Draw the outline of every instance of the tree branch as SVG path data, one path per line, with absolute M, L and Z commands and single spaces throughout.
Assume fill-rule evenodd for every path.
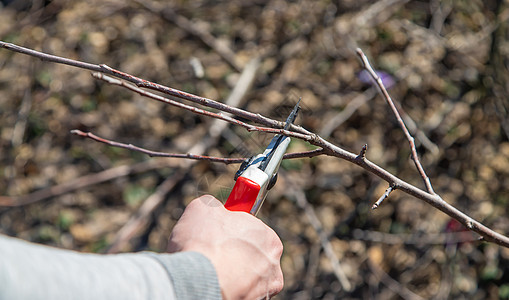
M 372 209 L 374 209 L 378 208 L 381 204 L 390 194 L 394 189 L 394 187 L 393 186 L 389 186 L 381 197 L 373 204 Z
M 416 149 L 414 139 L 408 130 L 403 120 L 392 99 L 384 85 L 380 77 L 374 70 L 370 64 L 368 58 L 360 48 L 356 48 L 356 53 L 360 58 L 365 69 L 370 75 L 376 84 L 382 96 L 386 101 L 389 105 L 394 114 L 410 145 L 412 155 L 412 159 L 414 162 L 418 171 L 423 179 L 426 188 L 429 193 L 434 194 L 434 192 L 429 178 L 426 174 L 419 159 Z
M 137 77 L 114 69 L 104 64 L 98 65 L 74 60 L 44 53 L 10 43 L 0 41 L 0 48 L 4 48 L 16 52 L 32 56 L 42 60 L 76 67 L 106 74 L 129 81 L 139 87 L 143 87 L 158 91 L 178 98 L 192 102 L 221 111 L 226 112 L 262 125 L 275 128 L 283 128 L 285 123 L 281 121 L 274 120 L 261 115 L 249 112 L 239 108 L 233 107 L 217 101 L 178 90 L 146 80 Z M 310 132 L 297 125 L 292 124 L 290 128 L 303 134 L 310 134 Z
M 151 82 L 119 71 L 104 65 L 98 65 L 81 62 L 47 54 L 0 41 L 0 47 L 13 51 L 29 55 L 52 62 L 65 64 L 110 75 L 133 83 L 139 87 L 144 87 L 162 92 L 169 95 L 238 116 L 271 128 L 253 126 L 252 131 L 258 131 L 281 134 L 301 139 L 323 149 L 323 154 L 344 159 L 361 167 L 371 173 L 388 182 L 390 186 L 424 201 L 455 219 L 472 231 L 479 233 L 483 239 L 509 248 L 509 238 L 492 230 L 479 222 L 473 219 L 445 201 L 433 191 L 430 181 L 423 169 L 418 158 L 412 138 L 400 117 L 387 91 L 359 48 L 358 52 L 365 66 L 372 75 L 385 98 L 393 110 L 411 146 L 413 159 L 425 183 L 427 192 L 399 178 L 365 158 L 365 150 L 361 151 L 361 155 L 356 155 L 337 146 L 327 141 L 321 137 L 299 126 L 292 125 L 290 130 L 282 130 L 284 122 L 278 121 L 222 103 Z M 240 125 L 236 119 L 235 124 Z
M 100 137 L 90 132 L 85 132 L 75 129 L 70 132 L 75 135 L 88 138 L 114 147 L 126 149 L 146 154 L 152 157 L 162 157 L 179 158 L 197 160 L 202 160 L 227 164 L 236 164 L 241 163 L 247 158 L 225 158 L 202 155 L 197 155 L 189 153 L 186 154 L 170 153 L 154 151 L 139 147 L 132 144 L 125 144 Z M 312 150 L 303 152 L 286 153 L 283 157 L 283 159 L 309 158 L 324 154 L 325 152 L 322 148 Z
M 312 139 L 309 135 L 293 132 L 287 130 L 251 125 L 221 113 L 215 113 L 192 106 L 152 93 L 141 88 L 134 86 L 123 81 L 100 73 L 92 73 L 93 77 L 104 81 L 108 83 L 126 88 L 141 95 L 161 102 L 187 110 L 194 113 L 218 119 L 223 120 L 232 124 L 240 126 L 251 132 L 255 131 L 278 134 L 283 134 L 288 136 L 306 140 Z

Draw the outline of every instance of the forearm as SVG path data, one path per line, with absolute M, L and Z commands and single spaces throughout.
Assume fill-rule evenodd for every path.
M 214 269 L 208 260 L 200 254 L 196 253 L 163 254 L 145 253 L 109 255 L 86 254 L 36 245 L 0 235 L 0 299 L 162 299 L 173 299 L 185 297 L 188 292 L 200 292 L 199 298 L 220 299 L 219 287 Z M 177 266 L 189 272 L 184 274 Z

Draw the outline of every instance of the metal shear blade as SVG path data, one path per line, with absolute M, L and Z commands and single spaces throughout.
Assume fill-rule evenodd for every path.
M 224 206 L 230 210 L 244 211 L 256 215 L 262 204 L 266 196 L 268 190 L 275 184 L 280 164 L 290 142 L 290 138 L 282 134 L 276 134 L 264 152 L 248 159 L 241 165 L 235 176 L 236 182 Z M 287 130 L 294 121 L 297 115 L 299 109 L 300 99 L 288 117 L 283 128 Z
M 259 167 L 260 169 L 264 171 L 267 167 L 271 160 L 277 148 L 281 143 L 287 137 L 281 134 L 277 134 L 273 139 L 269 145 L 267 149 L 269 149 L 272 147 L 271 151 L 267 154 L 262 162 Z M 299 111 L 300 107 L 299 105 L 301 100 L 299 98 L 299 100 L 288 117 L 287 118 L 283 129 L 287 131 L 290 126 L 295 120 Z M 274 145 L 271 145 L 273 140 L 274 141 Z M 284 155 L 284 152 L 281 154 Z

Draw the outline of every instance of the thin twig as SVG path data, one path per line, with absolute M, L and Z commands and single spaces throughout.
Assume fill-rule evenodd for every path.
M 333 156 L 344 159 L 361 167 L 371 173 L 386 181 L 395 188 L 424 201 L 455 219 L 469 229 L 481 235 L 485 241 L 492 242 L 509 248 L 509 238 L 496 232 L 470 217 L 442 199 L 438 194 L 432 194 L 420 189 L 405 181 L 397 177 L 379 166 L 368 160 L 343 149 L 317 136 L 309 143 L 323 148 L 327 155 Z
M 379 207 L 381 204 L 389 195 L 394 189 L 394 187 L 393 186 L 389 186 L 381 197 L 373 204 L 372 208 L 373 210 Z
M 356 51 L 362 62 L 363 66 L 368 72 L 376 84 L 383 97 L 391 108 L 410 145 L 411 150 L 412 154 L 412 158 L 415 164 L 417 169 L 420 174 L 429 193 L 434 194 L 434 190 L 433 189 L 429 178 L 426 174 L 423 168 L 419 159 L 415 145 L 415 141 L 414 139 L 408 130 L 391 97 L 384 85 L 381 79 L 371 66 L 367 57 L 361 49 L 358 47 Z
M 127 83 L 123 81 L 97 72 L 92 74 L 93 77 L 104 81 L 108 83 L 126 88 L 141 95 L 161 102 L 187 110 L 194 113 L 218 119 L 240 126 L 251 132 L 255 131 L 278 134 L 283 134 L 287 136 L 294 137 L 305 140 L 309 140 L 311 136 L 304 134 L 286 130 L 267 127 L 262 127 L 248 124 L 223 113 L 215 113 L 192 106 L 155 94 Z
M 8 50 L 28 55 L 38 58 L 45 61 L 68 65 L 97 72 L 108 74 L 112 76 L 126 80 L 140 87 L 143 87 L 158 91 L 175 97 L 192 102 L 221 111 L 229 113 L 265 126 L 276 128 L 283 128 L 286 122 L 270 119 L 270 118 L 235 107 L 210 99 L 192 94 L 143 79 L 137 77 L 120 71 L 103 64 L 98 65 L 79 61 L 66 58 L 37 51 L 10 43 L 0 41 L 0 48 L 4 48 Z M 297 125 L 292 124 L 290 130 L 306 134 L 310 134 L 310 132 Z
M 152 157 L 161 157 L 182 158 L 196 160 L 205 160 L 213 162 L 220 162 L 225 164 L 240 163 L 245 159 L 243 158 L 224 158 L 207 156 L 190 154 L 191 153 L 185 154 L 159 152 L 150 150 L 130 144 L 126 144 L 114 141 L 100 137 L 90 132 L 84 132 L 80 130 L 71 130 L 71 133 L 79 136 L 89 138 L 95 141 L 103 143 L 114 147 L 126 149 L 146 154 Z
M 132 144 L 127 144 L 114 141 L 98 136 L 90 132 L 84 132 L 80 130 L 71 130 L 71 133 L 75 135 L 88 138 L 114 147 L 126 149 L 146 154 L 152 157 L 160 157 L 179 158 L 195 160 L 202 160 L 227 164 L 236 164 L 241 163 L 247 158 L 226 158 L 201 155 L 197 155 L 189 153 L 185 154 L 161 152 L 149 150 Z M 301 152 L 288 153 L 283 156 L 284 159 L 309 158 L 324 154 L 324 150 L 322 148 Z

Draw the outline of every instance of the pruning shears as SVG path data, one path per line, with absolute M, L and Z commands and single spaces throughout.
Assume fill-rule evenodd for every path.
M 272 139 L 270 143 L 263 153 L 250 157 L 244 161 L 236 173 L 234 178 L 236 182 L 225 204 L 226 209 L 233 211 L 243 211 L 256 215 L 261 207 L 269 190 L 274 186 L 277 180 L 278 170 L 284 155 L 290 142 L 290 138 L 281 134 L 277 134 Z M 284 128 L 286 131 L 295 120 L 299 109 L 300 99 L 286 120 Z

